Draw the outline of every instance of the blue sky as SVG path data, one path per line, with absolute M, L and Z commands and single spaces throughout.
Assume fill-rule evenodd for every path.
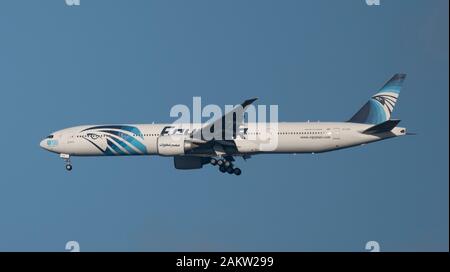
M 0 80 L 2 132 L 0 138 L 3 143 L 0 178 L 0 251 L 63 251 L 67 241 L 76 240 L 84 251 L 363 251 L 367 241 L 376 240 L 384 251 L 447 251 L 449 238 L 448 103 L 449 87 L 448 0 L 411 0 L 381 1 L 381 7 L 368 7 L 363 0 L 326 1 L 212 0 L 167 1 L 115 0 L 81 1 L 80 7 L 67 7 L 63 1 L 6 0 L 0 2 Z M 341 121 L 349 118 L 396 72 L 407 72 L 408 76 L 393 116 L 418 136 L 395 139 L 326 154 L 257 156 L 247 161 L 237 161 L 244 173 L 239 177 L 220 174 L 215 168 L 207 166 L 201 171 L 175 171 L 171 159 L 154 157 L 100 158 L 73 158 L 74 170 L 68 174 L 58 157 L 39 148 L 39 141 L 52 131 L 80 124 L 172 122 L 168 112 L 174 104 L 192 104 L 192 96 L 201 96 L 205 104 L 236 104 L 247 98 L 257 96 L 261 104 L 278 104 L 280 121 Z

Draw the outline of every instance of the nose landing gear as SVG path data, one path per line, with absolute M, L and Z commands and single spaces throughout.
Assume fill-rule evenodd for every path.
M 219 171 L 223 173 L 225 173 L 234 174 L 238 176 L 241 175 L 242 172 L 240 168 L 235 168 L 232 162 L 225 159 L 219 159 L 211 158 L 211 159 L 210 163 L 214 166 L 219 166 Z
M 67 171 L 71 171 L 73 167 L 72 167 L 70 159 L 70 155 L 68 154 L 60 154 L 60 157 L 64 160 L 65 164 L 65 167 Z

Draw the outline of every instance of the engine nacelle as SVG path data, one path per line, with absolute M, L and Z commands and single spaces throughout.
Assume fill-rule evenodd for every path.
M 181 169 L 185 170 L 198 169 L 202 168 L 204 164 L 209 164 L 210 162 L 210 158 L 199 157 L 189 156 L 174 156 L 174 165 L 176 169 Z
M 182 155 L 187 154 L 185 153 L 193 148 L 193 144 L 192 143 L 185 140 L 185 136 L 181 135 L 171 135 L 169 136 L 162 136 L 158 138 L 157 144 L 158 154 L 164 156 L 171 156 Z

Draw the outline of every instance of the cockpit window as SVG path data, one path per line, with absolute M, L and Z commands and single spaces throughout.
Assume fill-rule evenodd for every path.
M 48 139 L 52 139 L 54 136 L 55 135 L 50 135 L 46 138 Z

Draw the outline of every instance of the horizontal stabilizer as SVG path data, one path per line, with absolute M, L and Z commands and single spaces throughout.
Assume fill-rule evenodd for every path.
M 362 132 L 366 134 L 373 134 L 387 132 L 391 131 L 394 128 L 400 123 L 400 120 L 387 120 L 387 121 L 371 127 Z

